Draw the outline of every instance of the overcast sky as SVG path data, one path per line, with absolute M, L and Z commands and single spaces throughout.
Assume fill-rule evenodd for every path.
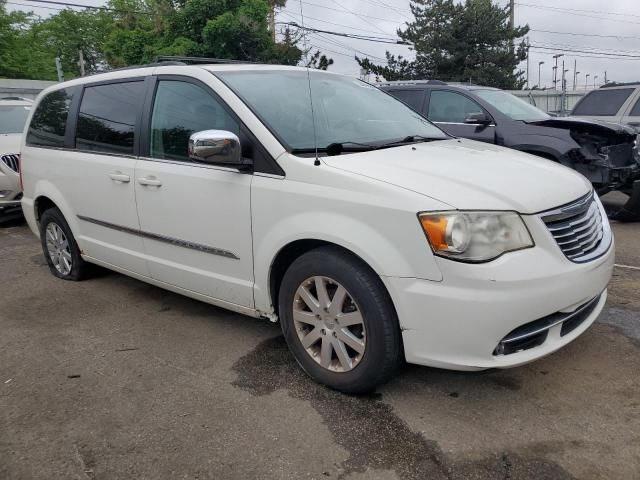
M 584 88 L 586 74 L 589 74 L 589 84 L 592 88 L 595 76 L 597 84 L 603 84 L 606 70 L 608 79 L 620 82 L 640 80 L 640 0 L 565 0 L 561 2 L 550 0 L 516 0 L 515 19 L 517 25 L 528 24 L 532 30 L 529 35 L 531 45 L 529 82 L 532 86 L 538 83 L 538 62 L 546 62 L 541 67 L 541 83 L 548 86 L 552 84 L 552 67 L 556 64 L 552 56 L 556 53 L 564 53 L 557 71 L 561 72 L 561 61 L 565 61 L 568 89 L 573 88 L 574 60 L 577 64 L 579 88 Z M 380 36 L 396 37 L 396 30 L 412 17 L 409 8 L 409 0 L 302 0 L 306 26 L 328 30 Z M 331 70 L 352 75 L 359 75 L 358 64 L 352 59 L 355 51 L 366 53 L 373 60 L 383 60 L 386 51 L 411 57 L 412 53 L 406 46 L 390 45 L 312 33 L 307 37 L 310 44 L 321 49 L 336 61 Z M 300 21 L 300 0 L 289 0 L 286 7 L 278 15 L 279 22 Z M 588 52 L 594 50 L 637 56 L 638 58 L 621 57 L 589 58 L 597 55 Z M 559 49 L 581 50 L 584 52 L 563 52 Z M 509 0 L 498 0 L 499 5 L 507 5 Z M 520 67 L 526 72 L 526 61 Z
M 585 88 L 585 76 L 589 74 L 589 85 L 604 83 L 606 70 L 608 80 L 621 81 L 640 81 L 640 0 L 564 0 L 560 2 L 552 0 L 516 0 L 515 17 L 517 25 L 528 24 L 532 30 L 529 34 L 531 46 L 529 79 L 532 86 L 538 83 L 538 62 L 545 62 L 541 69 L 541 85 L 551 86 L 554 53 L 563 53 L 558 69 L 561 73 L 561 62 L 565 61 L 568 89 L 573 88 L 574 61 L 578 62 L 578 88 Z M 397 38 L 396 30 L 413 18 L 409 9 L 410 0 L 301 0 L 306 26 L 327 30 L 385 37 Z M 308 38 L 309 46 L 320 49 L 335 60 L 331 70 L 355 76 L 359 75 L 359 68 L 353 57 L 355 53 L 383 64 L 386 50 L 412 58 L 413 54 L 407 46 L 384 44 L 314 33 L 309 33 Z M 286 7 L 278 12 L 277 18 L 279 22 L 301 21 L 300 0 L 288 0 Z M 99 5 L 106 3 L 102 0 L 67 0 L 74 4 Z M 615 53 L 628 56 L 594 58 L 594 49 L 600 52 Z M 47 17 L 56 10 L 39 8 L 33 3 L 35 13 Z M 10 3 L 8 9 L 31 9 Z M 499 5 L 506 5 L 509 0 L 498 0 Z M 560 50 L 581 50 L 581 52 L 564 52 Z M 520 67 L 526 72 L 526 61 Z M 15 0 L 27 5 L 28 0 Z

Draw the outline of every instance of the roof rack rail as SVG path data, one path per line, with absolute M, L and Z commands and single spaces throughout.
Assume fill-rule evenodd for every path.
M 154 63 L 161 63 L 176 62 L 173 64 L 182 64 L 186 65 L 189 64 L 253 64 L 258 62 L 243 61 L 241 60 L 214 58 L 200 57 L 176 56 L 156 56 L 154 59 Z
M 396 81 L 387 81 L 379 83 L 378 85 L 385 86 L 411 85 L 422 85 L 426 84 L 437 85 L 445 85 L 448 83 L 438 80 L 400 80 Z
M 599 88 L 608 88 L 624 86 L 636 86 L 640 85 L 640 81 L 637 81 L 633 82 L 609 82 L 605 84 L 600 86 Z

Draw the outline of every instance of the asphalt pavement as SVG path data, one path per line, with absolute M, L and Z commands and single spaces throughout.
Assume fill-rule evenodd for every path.
M 599 320 L 571 345 L 544 359 L 517 369 L 476 373 L 459 373 L 407 365 L 394 380 L 367 397 L 346 396 L 315 384 L 300 371 L 287 351 L 278 325 L 228 312 L 110 272 L 80 283 L 64 282 L 50 275 L 38 242 L 23 223 L 0 226 L 0 479 L 329 479 L 640 479 L 640 224 L 613 224 L 619 252 L 607 306 Z

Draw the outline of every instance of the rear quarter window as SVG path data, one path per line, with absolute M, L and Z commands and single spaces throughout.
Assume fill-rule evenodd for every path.
M 578 104 L 572 112 L 573 115 L 592 116 L 615 116 L 624 103 L 635 89 L 606 89 L 593 91 L 586 95 Z
M 418 112 L 422 112 L 422 109 L 425 95 L 424 91 L 418 90 L 412 89 L 414 90 L 388 90 L 387 92 L 404 103 L 408 106 L 414 110 Z
M 137 119 L 144 95 L 144 81 L 128 81 L 108 84 L 89 86 L 85 87 L 79 111 L 76 134 L 76 148 L 80 150 L 129 155 L 134 154 L 134 139 Z
M 37 146 L 63 147 L 64 143 L 66 124 L 72 97 L 72 92 L 67 89 L 60 89 L 52 92 L 46 95 L 39 103 L 33 115 L 27 134 L 26 145 Z

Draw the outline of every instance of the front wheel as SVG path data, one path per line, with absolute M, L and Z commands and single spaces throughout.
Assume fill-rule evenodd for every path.
M 396 314 L 387 292 L 379 277 L 362 261 L 336 247 L 323 247 L 311 251 L 298 258 L 288 269 L 282 282 L 279 297 L 279 313 L 285 338 L 292 353 L 304 371 L 317 381 L 335 389 L 348 393 L 364 393 L 387 381 L 393 374 L 402 359 L 401 337 Z

